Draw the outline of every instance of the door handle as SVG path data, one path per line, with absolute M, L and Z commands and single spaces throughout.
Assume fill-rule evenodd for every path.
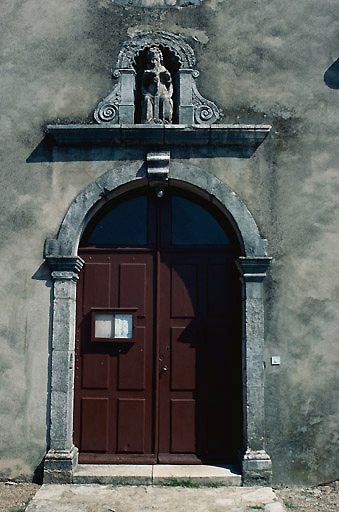
M 166 372 L 168 370 L 167 366 L 163 366 L 161 369 L 161 373 L 164 372 Z

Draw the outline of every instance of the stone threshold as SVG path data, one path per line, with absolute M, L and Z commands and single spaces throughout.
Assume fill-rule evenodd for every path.
M 102 465 L 80 464 L 74 469 L 73 476 L 73 484 L 93 484 L 138 485 L 169 485 L 175 486 L 184 484 L 188 486 L 193 485 L 211 486 L 215 485 L 226 486 L 240 486 L 242 482 L 241 476 L 233 466 L 191 465 L 169 465 L 165 464 L 149 465 L 134 465 L 130 464 L 108 465 Z

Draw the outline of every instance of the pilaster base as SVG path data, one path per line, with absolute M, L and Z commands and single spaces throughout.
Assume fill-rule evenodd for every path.
M 78 463 L 78 449 L 74 446 L 69 450 L 49 450 L 45 457 L 44 464 L 44 483 L 64 484 L 73 482 L 73 471 Z
M 267 486 L 271 485 L 272 477 L 272 462 L 268 454 L 263 450 L 256 451 L 252 450 L 247 450 L 243 457 L 242 462 L 242 477 L 244 486 L 251 486 L 258 485 Z

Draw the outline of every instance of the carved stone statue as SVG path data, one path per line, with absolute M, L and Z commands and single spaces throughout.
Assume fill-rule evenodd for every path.
M 163 56 L 161 50 L 157 47 L 151 47 L 148 51 L 148 63 L 147 68 L 143 74 L 141 87 L 142 95 L 142 123 L 172 123 L 173 103 L 172 99 L 173 91 L 173 87 L 171 75 L 167 69 L 163 66 Z

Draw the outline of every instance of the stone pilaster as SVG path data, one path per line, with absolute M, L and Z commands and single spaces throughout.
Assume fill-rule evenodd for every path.
M 243 435 L 242 469 L 243 481 L 244 485 L 263 484 L 269 484 L 272 476 L 272 465 L 270 457 L 265 451 L 265 421 L 264 398 L 264 371 L 263 364 L 264 358 L 263 354 L 264 346 L 264 320 L 263 281 L 272 258 L 264 257 L 251 258 L 247 257 L 240 257 L 237 263 L 241 276 L 242 285 L 243 315 L 243 417 L 244 424 Z
M 179 124 L 190 125 L 194 124 L 194 106 L 192 102 L 192 92 L 193 76 L 192 78 L 193 70 L 191 69 L 180 69 L 177 74 L 176 78 L 177 84 L 177 106 L 178 112 L 177 112 Z
M 79 257 L 49 257 L 45 258 L 52 270 L 51 274 L 54 282 L 53 289 L 53 312 L 50 394 L 50 429 L 49 450 L 45 458 L 44 469 L 44 483 L 72 483 L 72 471 L 77 463 L 77 449 L 73 444 L 73 407 L 74 385 L 75 341 L 76 293 L 76 282 L 78 278 L 78 273 L 82 267 L 84 261 Z
M 135 71 L 132 69 L 119 69 L 120 79 L 120 91 L 121 97 L 119 105 L 119 124 L 134 124 L 135 102 L 135 96 L 134 98 L 135 90 Z

